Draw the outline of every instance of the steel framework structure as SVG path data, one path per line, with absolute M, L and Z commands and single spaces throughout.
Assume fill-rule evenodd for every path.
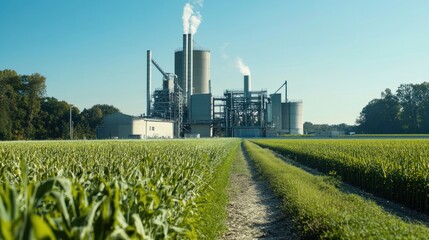
M 250 91 L 246 95 L 244 91 L 236 91 L 226 90 L 223 97 L 213 98 L 213 124 L 215 136 L 234 137 L 234 133 L 236 129 L 259 129 L 263 137 L 267 127 L 267 104 L 268 102 L 267 91 L 263 90 L 259 91 Z
M 153 97 L 154 100 L 152 113 L 152 117 L 171 120 L 175 123 L 174 127 L 175 137 L 179 137 L 182 131 L 183 125 L 183 119 L 185 110 L 183 93 L 176 81 L 173 88 L 168 88 L 169 83 L 164 83 L 163 89 L 159 89 L 155 90 Z M 169 81 L 173 81 L 175 80 L 167 80 Z

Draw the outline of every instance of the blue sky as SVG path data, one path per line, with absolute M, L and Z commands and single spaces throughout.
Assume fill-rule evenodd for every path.
M 363 107 L 386 88 L 394 90 L 402 83 L 420 83 L 429 80 L 429 1 L 423 0 L 364 0 L 354 1 L 332 0 L 295 1 L 277 0 L 270 1 L 242 0 L 205 0 L 202 7 L 198 7 L 203 19 L 194 39 L 201 46 L 211 50 L 211 70 L 212 88 L 214 95 L 220 96 L 225 89 L 242 89 L 243 78 L 236 66 L 236 58 L 241 57 L 252 73 L 252 90 L 267 89 L 270 94 L 278 89 L 284 80 L 288 80 L 290 99 L 300 99 L 304 101 L 304 120 L 316 123 L 354 123 Z M 82 110 L 99 103 L 115 105 L 124 113 L 136 115 L 145 112 L 145 102 L 146 50 L 151 49 L 154 57 L 167 72 L 174 72 L 174 51 L 182 46 L 182 11 L 186 1 L 156 0 L 94 0 L 90 1 L 80 0 L 68 1 L 62 0 L 14 1 L 0 0 L 0 69 L 12 69 L 21 74 L 42 73 L 47 79 L 47 95 L 72 103 Z M 155 72 L 153 77 L 154 87 L 161 87 L 161 75 Z

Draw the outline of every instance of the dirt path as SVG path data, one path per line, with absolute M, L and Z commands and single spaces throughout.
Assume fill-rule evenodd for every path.
M 295 239 L 299 238 L 291 231 L 291 223 L 289 218 L 282 213 L 281 208 L 281 200 L 277 198 L 268 186 L 268 184 L 259 177 L 255 169 L 245 156 L 242 149 L 238 160 L 234 161 L 232 167 L 232 172 L 230 178 L 230 183 L 229 192 L 230 202 L 228 206 L 228 230 L 222 239 Z

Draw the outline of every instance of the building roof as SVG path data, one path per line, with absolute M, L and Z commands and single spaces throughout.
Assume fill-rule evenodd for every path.
M 118 118 L 134 120 L 140 120 L 158 122 L 173 122 L 173 121 L 165 119 L 155 118 L 146 117 L 138 116 L 134 116 L 126 114 L 119 112 L 111 114 L 109 114 L 104 116 L 104 118 Z

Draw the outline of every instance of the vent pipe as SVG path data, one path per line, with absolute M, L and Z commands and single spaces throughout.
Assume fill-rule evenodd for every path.
M 146 91 L 147 97 L 146 101 L 147 103 L 147 107 L 146 112 L 147 116 L 150 116 L 151 114 L 151 85 L 152 85 L 151 81 L 152 75 L 151 70 L 152 54 L 150 50 L 147 50 L 147 90 L 146 88 L 147 92 Z

